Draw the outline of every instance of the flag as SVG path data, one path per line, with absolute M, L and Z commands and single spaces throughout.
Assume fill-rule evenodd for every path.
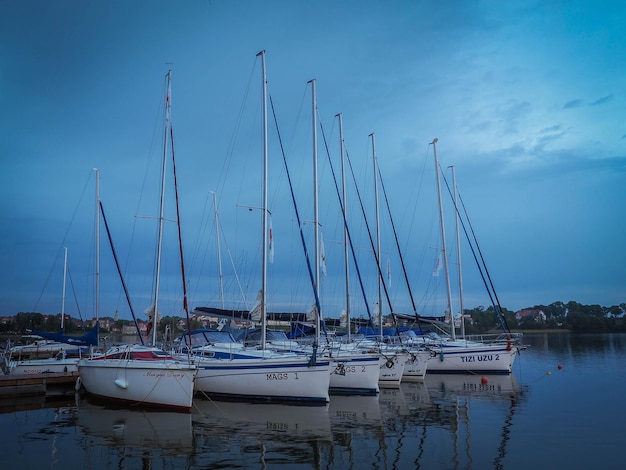
M 327 278 L 326 262 L 326 258 L 324 248 L 323 236 L 320 232 L 320 260 L 323 278 Z
M 388 256 L 387 263 L 387 272 L 388 282 L 388 286 L 391 286 L 391 268 L 390 259 Z
M 442 260 L 441 259 L 441 254 L 438 255 L 436 266 L 433 270 L 432 275 L 434 277 L 438 277 L 439 273 L 441 269 Z
M 269 262 L 273 264 L 274 254 L 274 245 L 273 236 L 272 219 L 270 214 L 269 225 L 269 247 L 268 245 L 269 251 Z

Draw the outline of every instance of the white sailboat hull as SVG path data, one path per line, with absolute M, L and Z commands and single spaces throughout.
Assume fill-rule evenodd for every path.
M 341 353 L 334 356 L 331 366 L 330 381 L 330 392 L 335 393 L 358 394 L 375 394 L 379 392 L 379 371 L 382 360 L 380 356 L 375 354 L 359 354 Z
M 209 396 L 236 399 L 275 401 L 317 402 L 322 403 L 329 403 L 330 363 L 327 359 L 319 359 L 314 366 L 309 365 L 309 358 L 305 356 L 281 356 L 269 358 L 256 358 L 225 360 L 202 357 L 195 358 L 199 370 L 195 386 L 196 391 Z
M 511 374 L 515 359 L 519 353 L 519 348 L 514 345 L 469 343 L 457 342 L 459 344 L 432 346 L 434 355 L 429 359 L 427 373 L 462 373 L 485 374 Z
M 404 368 L 409 356 L 408 353 L 402 352 L 395 352 L 391 351 L 382 353 L 382 359 L 379 369 L 379 387 L 399 387 L 404 373 Z
M 192 405 L 194 386 L 194 378 L 197 372 L 195 367 L 174 360 L 152 361 L 146 361 L 129 359 L 81 359 L 78 364 L 79 377 L 80 383 L 88 393 L 103 398 L 126 402 L 130 404 L 189 410 Z
M 409 349 L 408 359 L 405 363 L 402 379 L 405 382 L 422 381 L 426 374 L 431 354 L 430 350 L 420 349 Z
M 74 373 L 78 371 L 77 365 L 80 358 L 62 358 L 60 359 L 52 358 L 46 359 L 38 359 L 15 361 L 9 361 L 9 375 L 32 375 L 54 373 Z

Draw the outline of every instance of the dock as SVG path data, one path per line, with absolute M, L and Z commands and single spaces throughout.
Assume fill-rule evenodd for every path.
M 74 395 L 74 386 L 78 377 L 78 372 L 71 372 L 67 373 L 47 373 L 32 375 L 0 375 L 0 398 L 7 398 L 21 396 L 36 396 L 53 397 L 70 395 Z

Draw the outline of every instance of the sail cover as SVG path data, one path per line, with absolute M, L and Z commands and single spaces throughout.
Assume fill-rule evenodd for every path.
M 54 333 L 31 330 L 30 333 L 42 337 L 42 338 L 64 343 L 77 346 L 97 346 L 98 344 L 99 322 L 96 322 L 96 326 L 84 335 L 82 336 L 76 336 L 66 335 L 62 333 Z

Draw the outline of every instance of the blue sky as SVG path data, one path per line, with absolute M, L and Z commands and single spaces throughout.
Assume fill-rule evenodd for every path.
M 417 307 L 424 314 L 441 313 L 443 276 L 432 276 L 441 243 L 436 208 L 432 139 L 437 138 L 440 163 L 448 179 L 454 164 L 459 188 L 502 305 L 510 309 L 573 300 L 586 304 L 616 305 L 626 301 L 625 143 L 626 8 L 619 2 L 268 1 L 76 1 L 0 1 L 1 104 L 4 111 L 0 148 L 4 171 L 0 173 L 0 281 L 1 315 L 23 311 L 60 312 L 65 245 L 72 282 L 66 288 L 66 312 L 89 318 L 94 314 L 94 168 L 100 168 L 101 196 L 134 305 L 140 317 L 150 303 L 156 222 L 158 171 L 161 156 L 165 74 L 172 69 L 172 106 L 189 298 L 192 306 L 221 305 L 212 191 L 216 194 L 221 227 L 220 246 L 225 305 L 237 308 L 251 307 L 260 286 L 261 230 L 258 207 L 261 203 L 260 66 L 256 53 L 266 50 L 268 84 L 296 193 L 309 252 L 313 252 L 311 78 L 316 80 L 318 112 L 336 172 L 339 168 L 337 113 L 342 113 L 345 143 L 371 229 L 375 224 L 371 133 L 375 134 L 376 152 Z M 267 272 L 269 310 L 306 310 L 313 301 L 273 120 L 270 124 L 270 207 L 275 238 L 275 257 Z M 340 214 L 322 134 L 318 131 L 320 215 L 328 271 L 320 286 L 325 316 L 338 317 L 345 298 Z M 352 316 L 363 315 L 377 300 L 377 273 L 354 185 L 348 187 L 348 219 L 366 292 L 365 301 L 351 267 Z M 411 311 L 387 212 L 379 193 L 382 261 L 392 274 L 389 289 L 394 311 Z M 100 314 L 130 318 L 102 227 Z M 167 223 L 161 308 L 164 315 L 180 315 L 181 289 L 173 224 Z M 490 304 L 468 248 L 461 245 L 465 307 Z M 444 191 L 448 249 L 453 280 L 457 264 L 453 214 Z

